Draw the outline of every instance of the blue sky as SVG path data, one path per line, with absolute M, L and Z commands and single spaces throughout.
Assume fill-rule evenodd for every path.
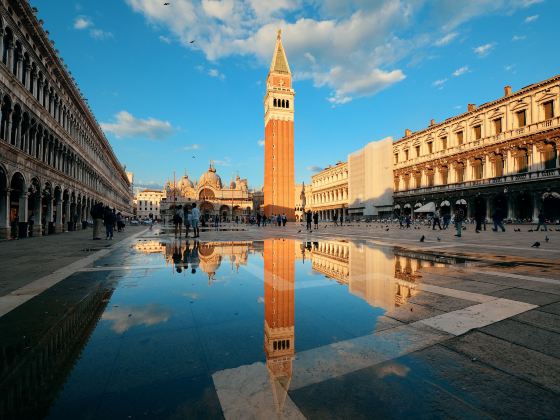
M 162 0 L 31 0 L 91 107 L 122 163 L 135 173 L 136 184 L 161 185 L 176 171 L 179 177 L 186 170 L 192 178 L 199 178 L 212 159 L 225 183 L 237 174 L 248 178 L 251 187 L 261 188 L 263 175 L 263 101 L 265 81 L 274 47 L 276 28 L 282 28 L 285 49 L 294 75 L 295 105 L 296 179 L 307 183 L 316 169 L 335 163 L 368 142 L 390 136 L 400 139 L 406 127 L 415 131 L 427 126 L 431 118 L 439 121 L 465 111 L 468 103 L 481 104 L 501 96 L 507 83 L 515 90 L 560 73 L 557 30 L 560 2 L 553 0 L 274 0 L 168 0 L 171 4 L 165 7 Z

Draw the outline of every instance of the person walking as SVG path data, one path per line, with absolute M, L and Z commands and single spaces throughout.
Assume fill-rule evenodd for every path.
M 106 240 L 112 240 L 113 238 L 113 234 L 114 226 L 116 219 L 116 217 L 114 213 L 109 207 L 110 206 L 105 206 L 104 213 L 103 221 L 105 225 L 106 236 Z
M 455 211 L 455 215 L 454 221 L 456 230 L 456 234 L 453 236 L 459 237 L 463 236 L 462 235 L 462 225 L 464 221 L 465 217 L 465 212 L 462 205 L 457 205 Z
M 547 228 L 545 216 L 543 209 L 541 209 L 539 210 L 538 219 L 538 224 L 535 230 L 535 231 L 539 231 L 541 226 L 542 225 L 544 229 L 542 230 L 546 231 L 548 230 Z
M 261 212 L 257 213 L 256 218 L 258 228 L 259 227 L 261 226 L 261 222 L 262 218 L 260 213 Z
M 185 233 L 185 238 L 187 238 L 188 237 L 190 228 L 192 224 L 192 214 L 189 210 L 188 205 L 185 204 L 183 213 L 184 217 Z
M 438 208 L 436 208 L 434 214 L 433 219 L 432 230 L 435 230 L 436 224 L 439 228 L 439 230 L 443 230 L 442 229 L 440 221 L 440 212 Z
M 494 226 L 492 230 L 497 233 L 499 227 L 503 232 L 505 232 L 505 228 L 503 224 L 503 212 L 500 208 L 496 208 L 493 213 L 492 217 L 493 223 Z
M 200 212 L 196 205 L 196 203 L 192 203 L 191 218 L 191 222 L 193 230 L 193 237 L 198 239 L 199 235 L 199 227 L 198 227 L 200 216 Z
M 474 203 L 475 207 L 475 219 L 476 225 L 475 232 L 478 233 L 482 230 L 482 225 L 485 218 L 485 214 L 486 210 L 485 205 L 485 201 L 483 197 L 482 197 L 480 193 L 477 193 Z
M 287 217 L 285 213 L 282 213 L 282 217 L 281 222 L 282 222 L 282 226 L 285 227 L 287 222 Z
M 312 229 L 312 220 L 313 216 L 311 210 L 308 210 L 306 213 L 306 229 L 307 231 L 311 231 Z
M 319 217 L 318 212 L 315 212 L 313 215 L 314 228 L 317 229 L 318 229 L 318 223 Z
M 334 226 L 338 226 L 338 212 L 334 212 L 333 216 L 333 220 Z
M 406 228 L 409 229 L 411 224 L 411 217 L 410 215 L 406 215 L 405 218 Z
M 443 217 L 443 230 L 446 230 L 449 226 L 451 219 L 451 215 L 448 208 L 448 212 L 444 213 L 442 219 Z

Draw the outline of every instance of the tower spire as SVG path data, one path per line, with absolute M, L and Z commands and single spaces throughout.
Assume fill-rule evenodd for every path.
M 282 42 L 281 29 L 278 29 L 277 34 L 277 39 L 275 49 L 272 60 L 270 69 L 270 73 L 274 73 L 291 74 L 287 58 L 284 50 Z

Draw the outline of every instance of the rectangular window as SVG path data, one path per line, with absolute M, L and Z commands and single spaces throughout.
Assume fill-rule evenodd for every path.
M 554 116 L 553 101 L 548 101 L 544 103 L 543 102 L 544 115 L 544 119 L 547 120 L 553 118 Z
M 407 149 L 403 152 L 405 152 L 405 160 L 406 162 L 409 158 L 409 150 Z
M 395 153 L 394 156 L 394 162 L 395 164 L 398 163 L 398 153 Z
M 494 132 L 494 134 L 498 134 L 502 132 L 502 118 L 497 118 L 493 120 Z
M 442 136 L 441 141 L 442 150 L 446 150 L 447 148 L 447 137 L 443 137 Z
M 482 135 L 481 134 L 481 125 L 476 125 L 478 126 L 473 127 L 474 131 L 474 135 L 476 141 L 477 140 L 481 139 Z
M 416 156 L 417 157 L 421 156 L 420 155 L 420 146 L 415 146 Z
M 517 121 L 517 127 L 522 127 L 526 126 L 526 112 L 527 111 L 523 110 L 516 113 Z
M 428 149 L 428 153 L 431 154 L 433 153 L 433 142 L 428 142 L 427 145 Z
M 463 143 L 463 131 L 460 131 L 456 133 L 457 143 L 457 145 L 462 145 Z

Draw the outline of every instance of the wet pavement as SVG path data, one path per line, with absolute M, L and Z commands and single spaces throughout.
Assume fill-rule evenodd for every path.
M 347 237 L 337 239 L 280 237 L 258 240 L 232 232 L 227 240 L 174 239 L 168 232 L 156 229 L 135 237 L 80 268 L 63 280 L 0 318 L 1 353 L 0 418 L 104 419 L 137 418 L 482 418 L 555 418 L 560 410 L 560 266 L 555 262 L 530 263 L 520 259 L 498 262 L 402 246 L 388 246 L 376 240 Z

